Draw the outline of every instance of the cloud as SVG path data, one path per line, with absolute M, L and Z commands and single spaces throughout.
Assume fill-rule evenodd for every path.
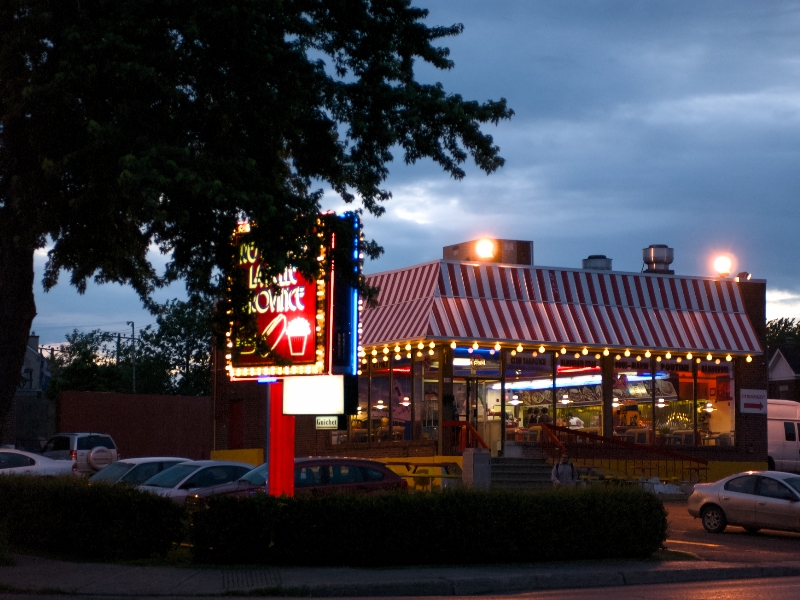
M 780 318 L 789 318 L 800 319 L 800 292 L 774 289 L 767 291 L 767 298 L 766 311 L 768 320 Z

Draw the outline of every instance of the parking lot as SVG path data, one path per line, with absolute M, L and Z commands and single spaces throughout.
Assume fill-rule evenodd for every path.
M 756 534 L 747 534 L 742 527 L 728 526 L 722 534 L 710 534 L 705 531 L 699 519 L 695 519 L 688 514 L 685 502 L 669 502 L 664 504 L 668 511 L 669 531 L 666 546 L 669 550 L 689 552 L 705 560 L 732 562 L 740 562 L 749 564 L 766 563 L 774 563 L 797 559 L 800 548 L 800 533 L 763 530 Z

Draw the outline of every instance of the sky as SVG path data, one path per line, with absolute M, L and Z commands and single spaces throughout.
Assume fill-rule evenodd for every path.
M 464 34 L 439 41 L 450 49 L 455 68 L 445 72 L 417 64 L 418 80 L 428 83 L 441 82 L 447 91 L 479 102 L 504 97 L 516 115 L 509 121 L 483 127 L 501 149 L 506 166 L 489 176 L 468 164 L 466 179 L 457 182 L 428 160 L 407 167 L 398 151 L 385 187 L 394 193 L 382 218 L 365 217 L 365 234 L 385 247 L 385 255 L 364 267 L 368 274 L 442 258 L 442 247 L 482 237 L 533 240 L 535 265 L 580 268 L 582 259 L 594 253 L 612 257 L 614 270 L 636 272 L 642 269 L 642 249 L 651 244 L 666 244 L 675 249 L 674 271 L 682 275 L 713 275 L 712 260 L 722 252 L 733 258 L 733 272 L 746 271 L 767 282 L 767 318 L 800 317 L 800 273 L 794 257 L 800 256 L 800 202 L 800 2 L 704 1 L 637 1 L 415 0 L 415 4 L 429 9 L 427 26 L 464 24 Z M 38 313 L 33 326 L 42 343 L 58 343 L 73 329 L 130 332 L 129 320 L 138 329 L 154 321 L 131 290 L 116 285 L 94 286 L 82 297 L 64 280 L 46 295 L 38 283 L 35 291 Z M 161 300 L 183 296 L 181 285 L 158 292 Z M 327 193 L 322 207 L 343 210 L 342 203 Z M 45 251 L 35 259 L 37 282 L 42 279 Z

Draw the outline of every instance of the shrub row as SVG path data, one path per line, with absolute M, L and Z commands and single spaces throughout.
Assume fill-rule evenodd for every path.
M 91 485 L 84 479 L 66 477 L 0 476 L 0 527 L 4 527 L 9 541 L 16 549 L 55 553 L 66 553 L 77 558 L 96 560 L 123 560 L 150 557 L 155 554 L 165 554 L 174 542 L 180 542 L 184 534 L 184 510 L 171 500 L 125 486 Z
M 637 488 L 590 488 L 533 494 L 461 491 L 441 494 L 402 494 L 366 497 L 343 495 L 320 497 L 279 498 L 263 496 L 244 499 L 212 498 L 208 510 L 194 514 L 192 527 L 193 559 L 201 563 L 262 563 L 276 565 L 387 566 L 431 564 L 510 563 L 609 558 L 641 559 L 652 555 L 666 538 L 667 524 L 665 508 L 659 499 Z

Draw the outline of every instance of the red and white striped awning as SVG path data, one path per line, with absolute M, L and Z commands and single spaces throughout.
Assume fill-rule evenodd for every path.
M 464 342 L 560 345 L 742 354 L 762 353 L 755 331 L 745 312 L 738 285 L 735 281 L 705 278 L 469 263 L 443 260 L 368 276 L 369 285 L 379 287 L 378 306 L 364 311 L 362 346 L 372 346 L 419 340 L 452 340 Z

